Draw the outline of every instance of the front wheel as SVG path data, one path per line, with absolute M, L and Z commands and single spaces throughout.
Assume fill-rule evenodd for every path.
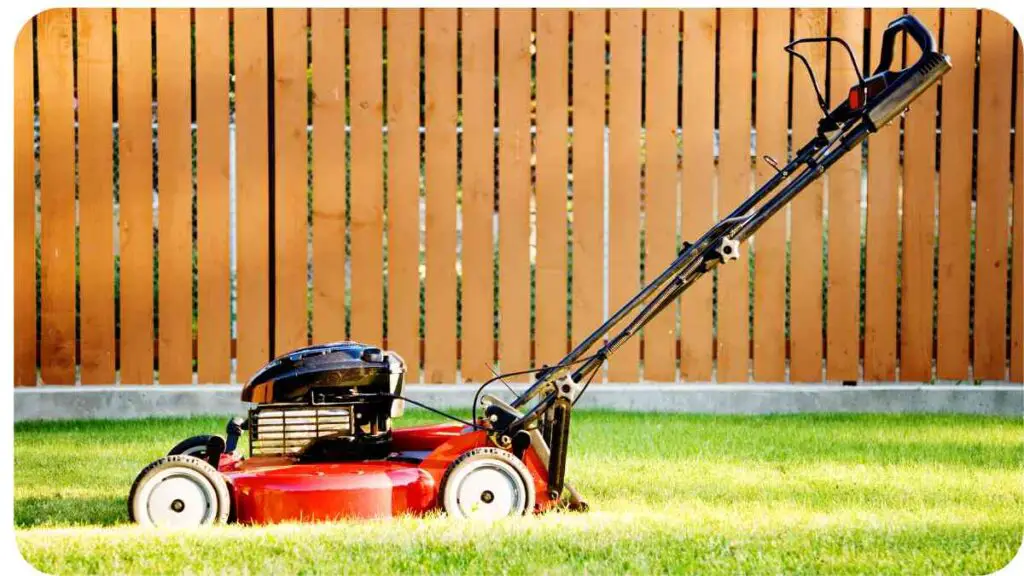
M 188 455 L 173 455 L 158 459 L 142 470 L 133 484 L 128 497 L 129 519 L 145 526 L 176 528 L 187 528 L 224 523 L 230 518 L 231 498 L 226 482 L 219 472 L 203 460 Z
M 200 459 L 205 460 L 207 452 L 206 448 L 210 439 L 213 438 L 213 435 L 198 435 L 185 439 L 177 444 L 168 451 L 168 456 L 179 455 L 184 455 L 193 456 Z
M 535 488 L 532 476 L 524 463 L 507 451 L 491 447 L 471 449 L 451 463 L 441 483 L 440 494 L 443 508 L 451 517 L 490 520 L 513 516 L 522 516 L 532 511 L 535 503 Z

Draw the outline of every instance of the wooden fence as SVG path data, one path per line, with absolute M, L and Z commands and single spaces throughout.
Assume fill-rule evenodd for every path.
M 244 379 L 272 356 L 307 343 L 348 338 L 385 344 L 405 356 L 414 382 L 482 381 L 496 368 L 507 371 L 554 362 L 674 256 L 684 239 L 693 239 L 772 174 L 762 155 L 783 159 L 814 132 L 819 114 L 806 74 L 781 51 L 790 38 L 834 34 L 847 38 L 859 56 L 875 60 L 882 30 L 902 9 L 527 10 L 82 9 L 45 11 L 23 29 L 15 48 L 15 384 L 217 383 Z M 1021 45 L 1011 24 L 989 11 L 914 9 L 955 63 L 952 71 L 904 116 L 839 165 L 760 231 L 740 260 L 699 283 L 608 363 L 609 381 L 819 382 L 838 381 L 1022 380 L 1022 197 L 1021 92 Z M 856 76 L 841 54 L 811 45 L 805 52 L 837 102 Z

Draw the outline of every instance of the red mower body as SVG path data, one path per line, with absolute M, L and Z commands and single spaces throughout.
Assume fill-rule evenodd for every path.
M 236 521 L 243 524 L 263 524 L 298 521 L 327 521 L 344 518 L 383 518 L 407 514 L 420 515 L 440 508 L 438 494 L 445 472 L 454 460 L 469 450 L 489 445 L 486 432 L 469 430 L 458 423 L 394 429 L 391 456 L 383 460 L 312 463 L 298 463 L 286 457 L 255 457 L 244 459 L 222 455 L 218 469 L 227 481 L 231 490 Z M 547 495 L 547 475 L 541 462 L 529 448 L 522 458 L 532 476 L 536 491 L 535 512 L 547 511 L 554 503 Z

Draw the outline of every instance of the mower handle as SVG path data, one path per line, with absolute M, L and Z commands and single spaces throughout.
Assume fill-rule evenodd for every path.
M 881 44 L 881 51 L 878 65 L 873 74 L 876 75 L 890 70 L 895 53 L 897 36 L 900 32 L 904 32 L 916 42 L 922 53 L 922 59 L 928 54 L 936 52 L 934 38 L 930 32 L 916 17 L 908 14 L 896 19 L 889 24 L 883 33 Z

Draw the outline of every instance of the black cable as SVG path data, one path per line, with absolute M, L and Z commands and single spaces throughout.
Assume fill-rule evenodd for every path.
M 447 413 L 421 402 L 399 395 L 389 394 L 387 395 L 393 399 L 403 400 L 454 421 L 460 423 L 478 430 L 485 430 L 488 429 L 471 422 L 462 419 Z
M 555 370 L 586 362 L 600 355 L 600 351 L 599 353 L 570 362 L 559 363 L 553 366 L 544 366 L 537 368 L 501 374 L 498 375 L 480 385 L 475 393 L 472 408 L 472 417 L 474 422 L 477 421 L 477 407 L 481 392 L 489 385 L 494 382 L 502 379 L 508 377 L 531 374 L 547 370 Z

